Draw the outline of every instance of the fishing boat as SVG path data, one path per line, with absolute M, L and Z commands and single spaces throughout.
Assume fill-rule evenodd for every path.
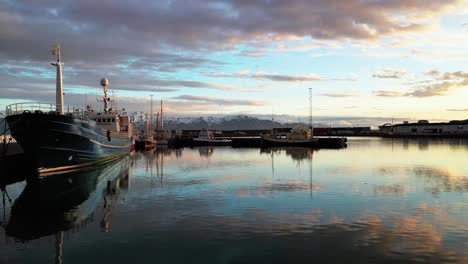
M 23 149 L 30 166 L 35 166 L 41 173 L 49 170 L 66 169 L 83 166 L 108 159 L 118 155 L 129 153 L 134 147 L 132 128 L 132 121 L 128 113 L 123 110 L 112 109 L 113 102 L 108 95 L 108 89 L 109 81 L 105 78 L 101 79 L 104 95 L 100 101 L 103 105 L 103 110 L 95 112 L 90 105 L 83 109 L 64 106 L 64 95 L 62 83 L 62 65 L 60 44 L 52 52 L 57 58 L 57 62 L 51 64 L 56 67 L 56 103 L 16 103 L 6 107 L 6 118 L 11 134 Z
M 174 144 L 175 140 L 171 130 L 166 130 L 164 129 L 163 110 L 163 103 L 161 98 L 160 108 L 160 112 L 157 113 L 157 123 L 155 131 L 154 137 L 156 141 L 156 145 L 160 147 L 168 146 Z
M 270 133 L 261 136 L 261 144 L 262 148 L 277 147 L 316 147 L 318 140 L 313 138 L 312 113 L 312 97 L 311 88 L 309 88 L 309 123 L 308 127 L 301 126 L 299 121 L 297 126 L 288 131 L 281 130 L 274 127 L 275 123 L 273 113 L 272 116 L 272 128 Z
M 214 137 L 214 135 L 213 131 L 209 130 L 202 130 L 198 133 L 198 137 L 194 138 L 193 139 L 193 145 L 198 146 L 227 146 L 231 145 L 232 141 L 229 139 L 218 139 Z
M 146 122 L 141 116 L 141 121 L 137 122 L 136 126 L 138 130 L 137 136 L 135 142 L 135 149 L 138 150 L 150 150 L 156 147 L 156 145 L 155 141 L 153 137 L 152 128 L 152 113 L 149 118 L 147 114 L 146 116 Z
M 271 133 L 267 134 L 261 136 L 261 141 L 262 147 L 279 147 L 281 146 L 285 147 L 289 146 L 302 147 L 312 147 L 316 144 L 317 140 L 313 138 L 313 131 L 312 127 L 306 128 L 298 126 L 287 132 L 282 132 L 278 130 L 272 129 Z

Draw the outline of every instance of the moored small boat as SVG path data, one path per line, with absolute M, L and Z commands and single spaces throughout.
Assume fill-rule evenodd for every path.
M 297 147 L 315 147 L 317 140 L 313 138 L 313 129 L 311 128 L 306 129 L 298 126 L 294 128 L 289 132 L 280 132 L 273 129 L 271 133 L 261 136 L 261 141 L 262 147 L 296 146 Z
M 214 135 L 213 131 L 207 130 L 201 130 L 199 133 L 197 138 L 193 138 L 193 145 L 198 146 L 230 146 L 232 142 L 230 139 L 218 139 L 214 137 Z

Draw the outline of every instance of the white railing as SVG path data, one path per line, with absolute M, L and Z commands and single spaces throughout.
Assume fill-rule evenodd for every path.
M 56 109 L 56 104 L 37 102 L 27 102 L 23 103 L 18 103 L 6 106 L 6 112 L 5 116 L 7 116 L 25 113 L 39 114 L 41 113 L 46 114 L 50 114 L 59 115 L 59 113 Z M 88 117 L 89 111 L 75 107 L 68 106 L 64 108 L 64 115 L 68 115 L 77 118 L 85 119 Z

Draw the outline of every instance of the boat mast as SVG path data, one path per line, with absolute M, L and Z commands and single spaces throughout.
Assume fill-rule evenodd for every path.
M 161 112 L 160 117 L 161 126 L 160 124 L 161 131 L 163 131 L 163 105 L 162 100 L 161 98 L 160 105 L 160 114 Z
M 60 44 L 57 44 L 52 52 L 53 55 L 57 57 L 57 61 L 56 63 L 52 63 L 50 64 L 56 67 L 56 111 L 63 115 L 64 111 L 64 102 L 63 93 L 62 72 L 62 68 L 61 57 Z
M 272 109 L 272 113 L 271 117 L 272 123 L 272 134 L 274 131 L 274 118 L 273 107 Z
M 152 134 L 153 132 L 153 95 L 150 95 L 151 99 L 151 104 L 150 108 L 151 106 L 150 113 L 150 130 Z
M 309 88 L 309 128 L 312 128 L 312 88 Z

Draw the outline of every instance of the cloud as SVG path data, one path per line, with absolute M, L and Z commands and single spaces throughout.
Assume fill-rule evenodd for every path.
M 431 70 L 425 73 L 426 75 L 435 76 L 439 75 L 440 73 L 438 70 L 434 69 Z
M 312 53 L 308 55 L 308 56 L 312 58 L 316 58 L 328 56 L 332 56 L 336 54 L 332 52 L 323 52 L 321 53 Z
M 402 93 L 393 91 L 380 90 L 378 91 L 374 91 L 374 93 L 376 96 L 383 97 L 399 97 L 403 95 Z
M 380 90 L 373 93 L 377 96 L 386 97 L 414 97 L 421 98 L 447 95 L 454 90 L 464 87 L 468 86 L 468 72 L 459 71 L 455 72 L 449 72 L 441 73 L 436 70 L 432 70 L 424 74 L 431 76 L 433 79 L 416 82 L 412 84 L 411 91 L 405 92 L 400 92 Z
M 340 1 L 318 0 L 265 1 L 261 0 L 243 1 L 226 0 L 214 1 L 197 0 L 189 1 L 161 1 L 139 0 L 131 2 L 125 0 L 103 1 L 82 0 L 78 1 L 2 1 L 0 13 L 0 81 L 0 98 L 16 96 L 20 99 L 36 99 L 26 92 L 31 88 L 43 90 L 53 87 L 53 71 L 50 67 L 50 50 L 55 42 L 61 42 L 64 61 L 64 88 L 72 87 L 90 90 L 99 89 L 98 80 L 104 76 L 109 78 L 113 89 L 125 91 L 172 92 L 190 89 L 209 89 L 227 92 L 250 92 L 251 88 L 237 87 L 226 82 L 213 82 L 204 80 L 197 73 L 217 70 L 234 60 L 217 61 L 221 51 L 237 56 L 243 53 L 250 56 L 269 55 L 272 47 L 276 47 L 276 52 L 289 51 L 309 52 L 315 48 L 321 49 L 319 54 L 327 54 L 322 49 L 338 48 L 349 43 L 375 43 L 397 36 L 426 32 L 440 25 L 440 19 L 463 5 L 463 1 L 415 0 L 364 1 L 358 0 Z M 315 75 L 294 75 L 270 73 L 256 73 L 244 78 L 281 82 L 310 82 L 320 80 L 338 80 L 339 78 L 325 79 Z M 304 39 L 312 44 L 304 44 Z
M 415 89 L 412 91 L 404 94 L 405 96 L 422 97 L 429 97 L 446 95 L 450 90 L 463 86 L 468 84 L 468 83 L 463 84 L 463 82 L 459 83 L 449 82 L 444 82 L 440 83 L 437 83 L 420 87 Z
M 324 81 L 357 81 L 358 77 L 356 74 L 352 74 L 348 77 L 327 77 L 323 78 L 317 74 L 299 75 L 272 74 L 270 73 L 249 73 L 249 71 L 244 70 L 234 74 L 223 73 L 212 73 L 214 72 L 205 73 L 205 76 L 217 78 L 244 78 L 262 80 L 266 80 L 278 82 L 301 82 Z
M 468 79 L 468 72 L 456 71 L 458 72 L 447 72 L 439 75 L 438 80 L 451 80 L 464 79 Z
M 406 71 L 389 69 L 383 69 L 385 70 L 376 73 L 371 76 L 375 78 L 394 79 L 399 79 L 404 77 L 408 74 Z
M 320 80 L 320 77 L 316 75 L 302 76 L 278 75 L 280 74 L 254 74 L 253 73 L 252 78 L 259 79 L 265 79 L 273 81 L 284 82 L 305 82 L 316 81 Z
M 468 72 L 456 71 L 458 72 L 448 72 L 440 74 L 437 76 L 432 76 L 436 79 L 431 83 L 426 85 L 422 85 L 414 87 L 412 91 L 405 94 L 406 96 L 421 97 L 427 97 L 447 95 L 451 91 L 463 87 L 468 86 Z
M 206 1 L 202 0 L 159 2 L 140 0 L 130 3 L 124 0 L 104 1 L 80 0 L 82 1 L 62 1 L 58 4 L 54 1 L 7 1 L 3 6 L 0 20 L 2 27 L 0 34 L 0 50 L 3 55 L 13 58 L 47 59 L 47 55 L 44 51 L 49 49 L 52 41 L 60 40 L 68 49 L 67 56 L 72 60 L 111 60 L 121 56 L 149 57 L 169 46 L 184 50 L 220 50 L 242 44 L 257 42 L 278 42 L 307 37 L 319 40 L 374 40 L 395 35 L 428 30 L 439 23 L 439 18 L 463 5 L 463 1 L 455 0 L 440 1 L 436 0 L 425 0 L 423 9 L 421 0 L 395 1 L 362 1 L 358 0 L 340 1 L 317 0 L 313 1 L 296 0 L 286 1 Z
M 464 109 L 446 109 L 446 111 L 457 112 L 468 112 L 468 109 L 466 108 Z
M 206 103 L 218 105 L 228 105 L 233 106 L 231 105 L 244 106 L 261 106 L 266 105 L 268 104 L 262 101 L 242 100 L 232 99 L 218 98 L 202 96 L 185 95 L 181 95 L 176 97 L 170 98 L 172 99 L 188 101 L 192 101 L 202 103 Z
M 304 75 L 300 76 L 296 75 L 272 74 L 268 73 L 249 73 L 246 71 L 242 71 L 235 74 L 217 73 L 208 73 L 204 75 L 217 78 L 246 78 L 262 80 L 266 80 L 278 82 L 306 82 L 317 81 L 321 80 L 320 76 L 314 74 Z
M 352 94 L 335 93 L 323 93 L 319 95 L 322 96 L 337 98 L 346 98 L 356 96 Z
M 344 120 L 342 120 L 338 122 L 338 125 L 341 126 L 351 127 L 353 124 L 351 122 Z
M 156 75 L 150 70 L 142 68 L 136 71 L 123 69 L 121 68 L 138 68 L 140 64 L 147 63 L 146 59 L 144 62 L 140 62 L 134 61 L 123 66 L 119 64 L 93 64 L 92 67 L 86 64 L 73 62 L 64 64 L 63 70 L 64 86 L 65 93 L 78 89 L 84 94 L 89 93 L 96 94 L 96 89 L 100 89 L 99 80 L 103 77 L 107 77 L 110 81 L 110 89 L 118 91 L 134 91 L 141 92 L 145 91 L 159 93 L 169 93 L 178 91 L 182 89 L 208 89 L 229 92 L 250 92 L 255 90 L 220 83 L 179 79 L 178 75 L 172 76 L 165 76 L 161 74 Z M 55 73 L 53 67 L 44 67 L 45 63 L 25 61 L 14 63 L 8 61 L 0 66 L 0 78 L 2 81 L 0 85 L 0 98 L 7 98 L 29 100 L 39 100 L 42 96 L 36 97 L 35 93 L 30 93 L 31 89 L 39 91 L 55 90 Z

